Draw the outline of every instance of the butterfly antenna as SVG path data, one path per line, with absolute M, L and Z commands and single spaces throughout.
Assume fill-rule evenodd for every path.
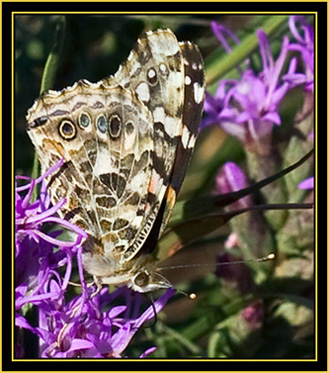
M 192 267 L 213 266 L 218 266 L 236 264 L 240 264 L 252 262 L 264 262 L 275 259 L 275 253 L 271 253 L 264 257 L 249 259 L 233 261 L 234 262 L 230 261 L 218 263 L 201 263 L 193 264 L 179 265 L 163 267 L 159 268 L 162 269 L 169 269 L 186 268 Z
M 196 294 L 194 293 L 188 294 L 185 292 L 181 290 L 176 288 L 163 276 L 158 272 L 157 271 L 157 276 L 163 280 L 162 283 L 164 286 L 165 284 L 167 288 L 171 288 L 175 290 L 179 293 L 187 297 L 192 300 L 196 299 Z M 170 268 L 169 267 L 163 267 L 162 267 L 158 269 Z
M 252 262 L 264 262 L 275 259 L 275 253 L 271 253 L 266 256 L 259 258 L 255 258 L 243 260 L 231 261 L 224 262 L 218 263 L 205 263 L 197 264 L 177 265 L 173 266 L 161 267 L 160 269 L 170 269 L 185 268 L 192 267 L 213 266 L 220 266 L 224 265 L 241 264 Z M 174 287 L 171 288 L 175 289 L 178 293 L 180 293 L 192 300 L 195 300 L 198 296 L 194 293 L 187 294 L 187 293 L 181 290 Z

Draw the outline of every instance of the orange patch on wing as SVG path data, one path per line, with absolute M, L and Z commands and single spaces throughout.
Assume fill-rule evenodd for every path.
M 169 186 L 167 190 L 166 197 L 166 201 L 169 206 L 172 207 L 175 205 L 176 201 L 176 193 L 174 189 L 170 186 Z

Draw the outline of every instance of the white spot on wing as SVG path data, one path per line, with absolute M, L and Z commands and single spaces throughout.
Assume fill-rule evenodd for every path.
M 159 122 L 164 123 L 165 119 L 165 115 L 164 108 L 159 106 L 158 108 L 157 106 L 153 112 L 154 123 L 155 122 Z
M 194 135 L 192 135 L 190 139 L 188 144 L 188 148 L 190 149 L 194 148 L 196 141 L 196 136 Z
M 194 91 L 194 99 L 197 104 L 201 103 L 202 99 L 203 101 L 204 91 L 204 87 L 202 86 L 197 82 L 196 81 L 193 85 Z
M 131 61 L 132 60 L 134 56 L 134 52 L 132 51 L 131 51 L 128 56 L 127 59 L 127 61 Z
M 118 69 L 114 75 L 114 77 L 118 77 L 122 70 L 122 65 L 120 65 Z
M 190 135 L 190 133 L 189 129 L 185 126 L 183 126 L 183 131 L 181 140 L 184 148 L 186 149 L 187 148 Z
M 141 100 L 141 101 L 146 102 L 148 102 L 150 98 L 150 94 L 148 85 L 146 82 L 142 82 L 137 86 L 136 91 L 137 94 Z
M 148 78 L 153 79 L 151 78 L 155 77 L 156 73 L 154 69 L 152 68 L 148 71 L 147 76 L 148 74 Z
M 148 41 L 150 46 L 152 50 L 157 52 L 159 51 L 166 56 L 171 56 L 176 54 L 180 49 L 180 47 L 178 43 L 176 38 L 172 32 L 168 30 L 160 32 L 154 32 L 148 35 Z
M 165 130 L 171 138 L 179 135 L 180 133 L 180 127 L 181 129 L 180 122 L 179 122 L 173 117 L 169 116 L 165 116 L 164 124 Z
M 181 129 L 180 123 L 176 118 L 169 116 L 165 114 L 164 108 L 159 106 L 158 108 L 157 106 L 153 112 L 153 116 L 154 122 L 160 122 L 164 124 L 164 127 L 167 134 L 172 137 L 177 136 L 180 134 L 180 127 Z
M 161 63 L 159 67 L 161 72 L 164 74 L 168 73 L 167 72 L 167 66 L 163 63 Z
M 191 84 L 191 80 L 190 76 L 186 75 L 185 78 L 185 85 L 190 85 Z

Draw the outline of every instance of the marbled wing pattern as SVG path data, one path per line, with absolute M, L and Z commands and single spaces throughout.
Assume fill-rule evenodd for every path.
M 179 43 L 171 30 L 157 30 L 142 37 L 116 74 L 95 84 L 82 80 L 59 92 L 51 91 L 45 92 L 34 104 L 27 116 L 27 128 L 44 171 L 63 158 L 65 162 L 61 168 L 51 179 L 50 189 L 53 204 L 65 197 L 66 202 L 61 211 L 61 216 L 85 229 L 89 236 L 84 245 L 84 268 L 102 283 L 127 283 L 134 274 L 141 270 L 143 262 L 139 258 L 146 240 L 153 236 L 155 242 L 163 230 L 170 216 L 194 146 L 201 114 L 204 90 L 202 58 L 196 47 L 191 42 Z

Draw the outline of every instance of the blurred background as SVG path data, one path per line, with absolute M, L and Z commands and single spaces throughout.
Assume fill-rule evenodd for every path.
M 177 288 L 189 293 L 197 293 L 197 299 L 193 301 L 178 293 L 159 315 L 155 326 L 139 331 L 128 348 L 126 356 L 137 356 L 142 346 L 156 345 L 157 349 L 150 357 L 178 358 L 199 357 L 242 359 L 246 358 L 257 359 L 310 359 L 315 357 L 314 334 L 314 307 L 313 216 L 310 210 L 265 213 L 259 212 L 248 213 L 235 218 L 229 223 L 210 232 L 205 231 L 193 242 L 166 261 L 165 266 L 204 264 L 204 266 L 169 269 L 164 274 Z M 198 45 L 204 58 L 208 92 L 213 95 L 222 79 L 238 79 L 240 74 L 237 68 L 248 56 L 255 71 L 262 70 L 255 30 L 267 28 L 274 58 L 279 56 L 283 35 L 289 35 L 288 17 L 277 22 L 276 16 L 216 15 L 67 15 L 65 19 L 65 33 L 60 57 L 51 89 L 59 90 L 82 78 L 95 82 L 116 72 L 119 65 L 125 60 L 137 39 L 144 31 L 165 28 L 171 28 L 179 40 L 190 40 Z M 276 172 L 296 161 L 313 146 L 306 136 L 313 128 L 313 111 L 299 124 L 299 135 L 294 131 L 296 119 L 306 105 L 303 87 L 298 87 L 288 92 L 280 107 L 281 126 L 274 128 L 272 142 L 276 148 L 275 157 L 270 153 L 261 166 L 237 138 L 227 134 L 216 124 L 208 126 L 200 132 L 195 151 L 173 216 L 178 218 L 185 201 L 197 200 L 203 196 L 214 196 L 221 192 L 216 181 L 222 166 L 228 161 L 237 163 L 245 173 L 248 185 Z M 39 95 L 43 70 L 53 45 L 56 26 L 60 15 L 15 15 L 15 174 L 31 175 L 34 155 L 33 147 L 25 131 L 25 114 Z M 312 191 L 298 189 L 297 184 L 311 174 L 313 163 L 311 159 L 294 173 L 293 181 L 288 176 L 252 197 L 252 204 L 263 203 L 311 202 L 313 198 Z M 226 66 L 227 54 L 211 29 L 212 20 L 232 30 L 242 41 L 250 38 L 254 46 L 236 59 L 236 65 Z M 218 263 L 250 259 L 264 256 L 275 251 L 276 259 L 270 262 L 218 266 Z M 165 237 L 159 247 L 170 247 L 170 237 Z M 145 306 L 151 302 L 145 297 Z M 275 160 L 267 167 L 270 158 Z

